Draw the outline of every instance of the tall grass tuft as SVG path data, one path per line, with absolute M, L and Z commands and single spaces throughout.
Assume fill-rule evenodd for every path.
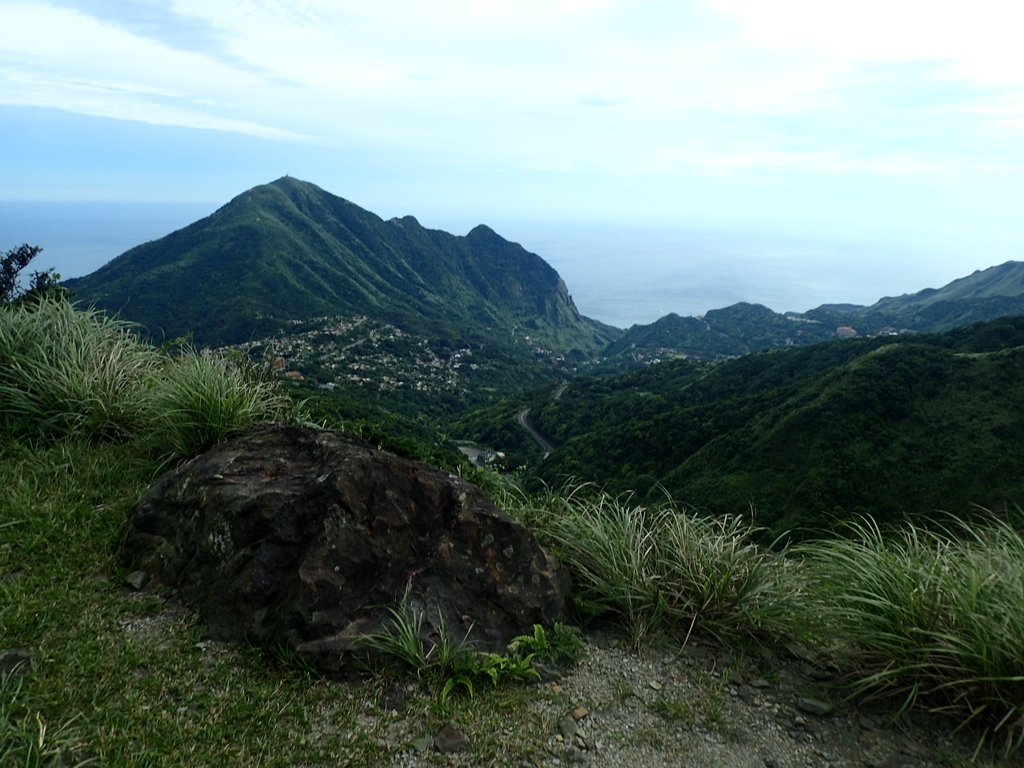
M 114 440 L 144 437 L 159 456 L 169 461 L 189 457 L 259 422 L 290 417 L 294 410 L 271 376 L 247 360 L 189 350 L 172 357 L 139 340 L 131 325 L 97 312 L 77 310 L 62 298 L 45 298 L 36 305 L 0 306 L 0 439 L 57 440 L 70 437 L 92 440 Z
M 168 459 L 188 458 L 233 434 L 239 433 L 260 422 L 286 418 L 291 412 L 291 404 L 271 376 L 247 359 L 186 349 L 178 356 L 169 360 L 158 369 L 152 380 L 148 406 L 152 423 L 150 438 L 158 454 Z
M 33 439 L 57 439 L 69 436 L 115 439 L 136 431 L 146 419 L 145 387 L 150 371 L 159 364 L 159 352 L 136 338 L 129 324 L 92 311 L 78 311 L 61 298 L 45 298 L 37 304 L 0 307 L 0 422 L 0 436 Z
M 587 485 L 569 485 L 532 503 L 525 497 L 508 494 L 500 501 L 551 545 L 573 574 L 582 601 L 617 615 L 637 644 L 652 632 L 666 629 L 687 638 L 694 627 L 726 639 L 768 631 L 776 627 L 776 614 L 785 613 L 797 594 L 788 583 L 785 559 L 753 544 L 754 526 L 738 517 L 706 518 L 669 501 L 652 507 L 634 503 L 631 497 L 612 497 Z
M 1024 741 L 1024 535 L 1009 522 L 994 520 L 974 529 L 955 519 L 947 530 L 927 531 L 910 524 L 899 534 L 883 532 L 871 520 L 851 524 L 852 538 L 806 542 L 793 551 L 803 562 L 803 575 L 811 596 L 800 618 L 805 632 L 833 649 L 850 669 L 855 693 L 900 697 L 904 708 L 917 704 L 958 717 L 962 724 L 981 724 L 984 735 L 1002 738 L 1007 751 L 1017 750 Z

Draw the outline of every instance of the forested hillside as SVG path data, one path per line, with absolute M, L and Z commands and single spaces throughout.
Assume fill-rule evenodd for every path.
M 620 332 L 580 315 L 558 273 L 539 257 L 481 225 L 462 237 L 423 227 L 411 216 L 387 221 L 308 182 L 285 177 L 242 193 L 210 216 L 158 240 L 135 247 L 88 276 L 66 282 L 78 302 L 113 312 L 140 324 L 157 340 L 187 335 L 204 345 L 236 343 L 284 331 L 291 321 L 362 315 L 399 326 L 406 332 L 461 339 L 464 331 L 528 349 L 536 345 L 559 351 L 598 351 Z
M 634 374 L 608 379 L 572 381 L 556 398 L 536 398 L 531 418 L 559 447 L 549 458 L 535 463 L 538 476 L 550 483 L 569 476 L 596 481 L 616 492 L 634 490 L 653 499 L 667 491 L 679 501 L 719 514 L 756 514 L 757 521 L 775 531 L 822 528 L 860 512 L 888 522 L 907 515 L 933 517 L 937 509 L 968 515 L 974 504 L 1001 510 L 1024 501 L 1024 453 L 1019 450 L 1024 428 L 1024 318 L 1017 317 L 977 325 L 944 334 L 861 339 L 751 355 L 709 367 L 685 361 L 663 363 Z

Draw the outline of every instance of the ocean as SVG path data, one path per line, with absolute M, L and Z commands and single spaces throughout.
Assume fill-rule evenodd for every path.
M 938 287 L 972 272 L 1021 256 L 1020 248 L 957 241 L 946 238 L 880 233 L 795 232 L 781 228 L 737 226 L 663 226 L 657 227 L 509 222 L 491 226 L 502 236 L 541 256 L 560 273 L 582 314 L 620 328 L 649 323 L 669 313 L 696 315 L 742 301 L 764 304 L 776 311 L 805 311 L 825 303 L 870 304 L 883 297 Z M 162 237 L 215 211 L 216 204 L 0 202 L 0 251 L 27 243 L 45 248 L 28 270 L 54 268 L 64 279 L 88 274 L 136 245 Z
M 24 243 L 42 246 L 44 251 L 29 265 L 28 272 L 53 268 L 64 278 L 76 277 L 91 273 L 117 256 L 133 247 L 166 235 L 212 213 L 217 205 L 192 203 L 22 202 L 0 201 L 0 250 L 5 251 Z
M 1023 250 L 1013 246 L 979 247 L 977 243 L 902 234 L 840 234 L 826 231 L 795 233 L 791 231 L 740 226 L 639 228 L 604 226 L 581 228 L 534 227 L 524 224 L 519 242 L 545 258 L 563 277 L 581 313 L 621 328 L 649 323 L 669 313 L 699 316 L 707 311 L 743 301 L 762 304 L 778 312 L 800 312 L 831 303 L 871 304 L 884 297 L 944 286 L 955 279 L 1020 256 Z

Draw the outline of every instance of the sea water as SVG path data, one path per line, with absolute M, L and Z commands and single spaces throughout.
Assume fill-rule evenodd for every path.
M 32 202 L 14 202 L 0 201 L 0 250 L 6 251 L 22 244 L 42 246 L 43 250 L 27 268 L 28 272 L 53 268 L 65 279 L 89 274 L 132 247 L 160 238 L 210 214 L 216 209 L 216 205 L 189 203 Z
M 868 234 L 779 230 L 745 226 L 635 228 L 604 226 L 581 228 L 533 227 L 524 223 L 519 232 L 524 247 L 540 254 L 561 274 L 582 314 L 621 328 L 649 323 L 669 313 L 694 316 L 739 302 L 760 303 L 778 312 L 803 312 L 824 304 L 848 303 L 869 305 L 881 298 L 942 286 L 957 278 L 1019 256 L 1020 249 L 1011 246 L 979 248 L 977 243 L 895 233 Z
M 887 233 L 847 233 L 717 224 L 713 226 L 652 226 L 509 221 L 491 225 L 500 235 L 541 256 L 560 273 L 582 314 L 620 328 L 649 323 L 669 313 L 695 315 L 743 301 L 763 304 L 778 312 L 804 311 L 826 303 L 871 304 L 884 296 L 915 292 L 928 287 L 936 288 L 972 272 L 1024 255 L 1019 248 L 925 236 Z M 214 212 L 217 204 L 0 202 L 0 251 L 25 243 L 45 248 L 27 271 L 53 268 L 65 279 L 90 273 L 130 248 L 166 235 Z

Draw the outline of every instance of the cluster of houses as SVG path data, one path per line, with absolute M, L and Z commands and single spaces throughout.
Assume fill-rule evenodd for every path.
M 286 335 L 244 345 L 248 354 L 260 353 L 272 360 L 271 367 L 283 378 L 296 382 L 314 379 L 322 389 L 334 389 L 343 381 L 386 391 L 407 388 L 422 392 L 457 391 L 465 385 L 459 373 L 464 369 L 475 370 L 479 367 L 472 360 L 472 349 L 463 347 L 443 357 L 432 350 L 427 340 L 413 337 L 394 326 L 369 320 L 366 316 L 324 317 L 288 323 L 293 330 Z

